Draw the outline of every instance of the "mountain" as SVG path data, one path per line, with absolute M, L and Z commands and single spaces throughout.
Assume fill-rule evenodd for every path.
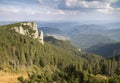
M 64 39 L 62 40 L 66 39 L 70 41 L 73 45 L 84 49 L 95 45 L 101 43 L 109 44 L 110 43 L 115 43 L 120 41 L 119 38 L 119 31 L 116 32 L 115 29 L 109 27 L 111 26 L 107 25 L 103 25 L 93 24 L 88 24 L 72 23 L 46 23 L 48 24 L 42 23 L 44 24 L 40 24 L 46 28 L 43 28 L 43 32 L 44 30 L 46 34 L 49 34 L 49 36 L 56 36 L 56 38 L 60 39 Z
M 120 22 L 111 22 L 113 23 L 104 24 L 110 28 L 108 29 L 120 29 Z
M 26 21 L 24 26 L 20 25 L 25 22 L 20 22 L 22 23 L 17 23 L 8 25 L 0 26 L 0 40 L 2 40 L 4 41 L 0 41 L 1 46 L 0 47 L 0 54 L 1 60 L 0 65 L 2 70 L 5 70 L 6 68 L 9 69 L 5 71 L 11 70 L 9 71 L 12 71 L 18 69 L 18 67 L 20 68 L 22 66 L 30 66 L 35 65 L 40 66 L 41 58 L 42 60 L 42 65 L 53 64 L 64 63 L 69 64 L 67 63 L 71 64 L 71 58 L 75 60 L 76 62 L 78 59 L 78 64 L 80 59 L 81 62 L 82 60 L 81 65 L 85 60 L 79 56 L 73 55 L 68 52 L 64 50 L 59 47 L 55 46 L 45 42 L 45 45 L 40 44 L 39 39 L 40 38 L 34 38 L 38 36 L 33 34 L 36 34 L 37 28 L 27 24 L 32 24 Z M 57 62 L 58 63 L 54 63 L 53 60 L 54 58 L 55 62 L 57 59 Z M 32 32 L 31 31 L 33 30 L 36 29 L 36 31 Z M 37 24 L 31 23 L 34 25 L 36 25 Z M 66 61 L 66 60 L 70 62 L 63 62 Z M 26 34 L 26 33 L 30 33 L 31 34 Z M 46 59 L 49 58 L 49 60 Z M 69 58 L 64 58 L 67 57 Z M 21 32 L 22 30 L 22 34 Z M 58 60 L 60 60 L 59 62 Z M 62 61 L 61 63 L 61 59 Z M 29 27 L 30 26 L 32 27 Z M 29 32 L 26 32 L 27 31 Z
M 71 41 L 74 46 L 75 44 L 75 46 L 83 49 L 88 48 L 97 44 L 101 43 L 102 44 L 106 44 L 110 43 L 117 42 L 116 40 L 112 39 L 107 36 L 98 35 L 94 34 L 79 34 L 71 36 L 70 42 Z
M 120 55 L 120 51 L 119 53 L 120 49 L 120 43 L 114 43 L 112 44 L 99 44 L 86 49 L 87 52 L 89 52 L 103 56 L 103 57 L 107 57 Z
M 76 25 L 71 28 L 69 32 L 72 34 L 100 34 L 105 32 L 107 27 L 105 26 L 100 25 L 90 24 L 86 25 L 88 24 L 84 24 L 82 25 Z
M 14 71 L 18 70 L 18 66 L 20 70 L 22 65 L 23 67 L 29 66 L 27 67 L 35 65 L 38 66 L 44 66 L 48 64 L 54 65 L 63 64 L 63 68 L 67 66 L 67 65 L 74 64 L 74 62 L 77 64 L 81 65 L 82 68 L 83 63 L 88 63 L 87 59 L 82 56 L 84 56 L 88 55 L 89 57 L 89 54 L 81 52 L 79 49 L 71 45 L 69 41 L 67 41 L 59 40 L 53 37 L 46 37 L 44 38 L 45 42 L 44 46 L 39 40 L 39 35 L 38 38 L 35 38 L 34 37 L 34 33 L 35 35 L 37 30 L 38 31 L 35 23 L 27 22 L 19 22 L 21 23 L 17 23 L 1 26 L 0 27 L 0 40 L 4 40 L 2 41 L 0 41 L 1 46 L 0 47 L 1 59 L 0 61 L 2 61 L 0 67 L 1 65 L 1 69 L 4 70 L 7 68 L 6 72 L 7 71 Z M 95 60 L 101 60 L 102 58 L 102 57 L 95 55 L 93 56 L 96 56 Z M 31 33 L 32 29 L 33 31 L 35 27 L 36 31 L 35 31 Z M 25 23 L 24 26 L 20 25 L 24 23 Z M 31 26 L 34 25 L 36 26 L 36 27 Z M 26 35 L 26 31 L 28 31 L 27 33 Z M 33 36 L 31 35 L 32 33 L 33 35 Z M 21 32 L 22 29 L 22 34 Z M 36 37 L 37 35 L 35 36 Z M 91 57 L 91 54 L 90 55 Z
M 3 74 L 0 76 L 0 82 L 5 82 L 1 78 L 5 78 L 7 82 L 5 83 L 10 83 L 9 77 L 12 77 L 12 79 L 17 80 L 18 77 L 18 81 L 13 82 L 11 83 L 19 83 L 17 82 L 24 83 L 55 83 L 53 82 L 60 83 L 81 83 L 79 82 L 86 83 L 93 83 L 95 79 L 96 83 L 102 82 L 106 82 L 108 80 L 108 76 L 111 75 L 115 75 L 117 76 L 118 74 L 119 65 L 117 61 L 114 62 L 117 63 L 115 67 L 110 69 L 109 68 L 114 66 L 110 66 L 109 60 L 103 58 L 103 57 L 90 53 L 78 50 L 77 48 L 71 45 L 69 41 L 65 41 L 57 39 L 53 37 L 45 37 L 43 41 L 44 41 L 44 45 L 40 42 L 41 34 L 43 38 L 43 33 L 38 34 L 40 33 L 38 31 L 38 27 L 34 27 L 33 25 L 37 26 L 36 25 L 36 23 L 32 22 L 20 22 L 18 23 L 10 24 L 8 25 L 0 26 L 0 70 L 0 74 Z M 25 72 L 26 74 L 26 78 L 22 77 Z M 113 71 L 118 72 L 114 74 Z M 99 81 L 98 78 L 101 77 Z M 103 78 L 103 74 L 105 75 Z M 17 75 L 17 76 L 14 75 L 18 74 Z M 107 70 L 109 69 L 110 71 Z M 7 73 L 12 73 L 10 74 Z
M 62 34 L 60 35 L 64 34 L 64 32 L 57 28 L 45 27 L 39 27 L 39 29 L 44 31 L 44 33 L 49 34 Z
M 68 36 L 61 30 L 57 28 L 45 27 L 39 27 L 38 29 L 43 31 L 46 37 L 47 36 L 53 36 L 58 39 L 64 40 L 68 40 Z
M 19 23 L 11 24 L 0 26 L 1 30 L 3 28 L 11 30 L 15 30 L 14 31 L 19 33 L 23 35 L 27 35 L 31 37 L 32 35 L 35 39 L 36 38 L 40 35 L 38 35 L 39 33 L 38 34 L 37 24 L 36 24 L 33 22 L 23 22 Z
M 115 43 L 120 41 L 119 34 L 120 30 L 119 29 L 119 23 L 102 24 L 101 25 L 99 24 L 85 24 L 81 23 L 65 22 L 37 22 L 38 28 L 39 30 L 43 30 L 44 34 L 45 35 L 49 36 L 53 36 L 58 39 L 65 40 L 69 40 L 73 45 L 83 49 L 88 48 L 97 44 L 102 43 L 108 44 L 111 43 Z M 3 23 L 5 23 L 4 21 Z M 10 23 L 9 21 L 8 23 Z
M 120 36 L 119 32 L 120 34 L 120 29 L 110 29 L 108 32 L 108 36 L 109 36 L 114 39 L 120 41 Z
M 75 48 L 77 47 L 72 46 L 68 40 L 63 40 L 65 41 L 57 39 L 52 36 L 46 36 L 45 38 L 44 36 L 44 41 L 48 42 L 49 43 L 57 46 L 61 48 L 62 49 L 63 49 L 72 54 L 80 56 L 81 55 L 83 54 L 80 52 L 82 52 L 80 48 Z
M 83 49 L 88 48 L 97 44 L 101 43 L 106 44 L 119 42 L 120 41 L 118 37 L 119 37 L 119 30 L 117 31 L 114 29 L 109 29 L 109 27 L 101 25 L 98 25 L 90 24 L 88 25 L 83 25 L 79 26 L 81 25 L 74 27 L 69 32 L 71 37 L 70 40 L 72 44 L 78 47 L 83 48 Z

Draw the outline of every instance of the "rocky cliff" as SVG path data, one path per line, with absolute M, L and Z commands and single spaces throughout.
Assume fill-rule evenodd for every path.
M 44 45 L 43 36 L 43 31 L 40 31 L 39 33 L 37 26 L 37 24 L 33 22 L 22 22 L 20 23 L 18 25 L 18 23 L 14 26 L 11 27 L 11 29 L 13 29 L 17 32 L 24 35 L 27 35 L 34 38 L 34 39 L 38 38 L 40 42 L 40 43 Z

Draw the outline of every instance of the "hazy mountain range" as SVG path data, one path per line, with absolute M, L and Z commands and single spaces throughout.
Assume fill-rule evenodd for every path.
M 94 53 L 95 54 L 102 55 L 100 56 L 106 57 L 118 55 L 120 55 L 120 43 L 115 43 L 111 44 L 103 44 L 99 45 L 101 44 L 93 46 L 89 48 L 85 49 L 85 51 Z
M 105 24 L 88 24 L 72 23 L 42 23 L 44 24 L 40 23 L 40 24 L 38 22 L 39 27 L 40 25 L 44 27 L 43 28 L 43 30 L 41 26 L 40 28 L 46 33 L 53 34 L 55 35 L 67 37 L 67 39 L 69 39 L 72 44 L 80 48 L 88 48 L 95 45 L 103 43 L 101 44 L 104 44 L 115 43 L 120 41 L 119 35 L 120 37 L 119 31 L 120 33 L 119 23 Z M 47 28 L 44 28 L 45 27 Z
M 116 23 L 104 24 L 85 24 L 81 23 L 69 22 L 41 22 L 37 21 L 38 26 L 39 30 L 43 30 L 43 32 L 47 35 L 51 36 L 55 36 L 56 38 L 64 40 L 63 39 L 71 40 L 69 41 L 75 46 L 81 48 L 88 48 L 95 45 L 100 44 L 104 44 L 115 43 L 120 41 L 120 33 L 119 35 L 120 31 L 120 23 Z M 3 24 L 14 23 L 12 22 L 0 22 Z

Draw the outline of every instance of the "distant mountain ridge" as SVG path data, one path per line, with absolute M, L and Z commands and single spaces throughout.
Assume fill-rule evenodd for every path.
M 104 57 L 116 56 L 120 55 L 120 43 L 114 43 L 112 44 L 99 44 L 86 49 L 84 50 L 88 52 L 89 52 L 100 55 Z
M 39 27 L 38 29 L 43 31 L 46 37 L 47 36 L 53 36 L 55 38 L 62 40 L 68 40 L 70 38 L 64 33 L 65 32 L 57 28 L 47 27 Z
M 106 44 L 119 42 L 120 41 L 119 36 L 119 32 L 120 32 L 117 27 L 119 26 L 118 24 L 114 30 L 114 27 L 110 26 L 112 27 L 108 26 L 111 24 L 107 25 L 91 24 L 87 24 L 71 23 L 66 23 L 68 24 L 62 23 L 64 24 L 60 23 L 47 23 L 49 24 L 44 26 L 48 27 L 46 29 L 48 30 L 45 30 L 45 33 L 47 33 L 52 36 L 57 34 L 57 36 L 63 36 L 68 39 L 69 39 L 69 40 L 73 45 L 83 49 L 88 48 L 97 44 L 102 43 Z M 114 25 L 113 23 L 112 25 Z
M 105 44 L 116 42 L 118 42 L 116 40 L 112 39 L 107 36 L 98 35 L 92 34 L 76 34 L 78 35 L 73 35 L 70 40 L 72 43 L 74 45 L 78 47 L 80 47 L 84 49 L 88 48 L 95 45 L 100 43 Z

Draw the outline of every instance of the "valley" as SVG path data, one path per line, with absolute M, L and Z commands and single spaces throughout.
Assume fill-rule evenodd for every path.
M 120 83 L 120 18 L 120 0 L 0 0 L 0 83 Z
M 120 63 L 119 59 L 116 59 L 116 57 L 119 58 L 119 53 L 113 56 L 110 55 L 112 51 L 104 51 L 110 54 L 105 58 L 98 53 L 93 54 L 92 50 L 87 52 L 84 50 L 74 46 L 70 43 L 69 38 L 66 38 L 65 40 L 54 37 L 54 35 L 47 35 L 47 32 L 50 31 L 49 34 L 55 33 L 56 35 L 61 33 L 64 32 L 57 29 L 53 30 L 55 28 L 51 28 L 53 29 L 47 31 L 47 28 L 43 29 L 42 28 L 38 30 L 37 24 L 33 22 L 17 22 L 19 23 L 7 24 L 9 25 L 0 26 L 0 41 L 1 39 L 0 43 L 0 69 L 1 73 L 0 82 L 3 81 L 5 76 L 8 80 L 7 79 L 5 83 L 13 83 L 11 82 L 18 83 L 16 82 L 25 83 L 37 83 L 41 82 L 46 83 L 55 83 L 53 82 L 62 83 L 77 83 L 81 82 L 86 83 L 94 83 L 92 82 L 99 83 L 114 83 L 118 81 L 119 81 L 120 67 Z M 40 33 L 42 29 L 44 34 L 45 31 L 44 38 L 44 39 L 39 39 L 44 37 Z M 113 49 L 110 50 L 114 50 L 119 45 L 113 46 L 112 45 Z M 43 44 L 42 42 L 41 44 L 41 40 L 45 43 Z M 102 47 L 105 48 L 106 50 L 106 47 Z M 25 23 L 24 25 L 22 24 Z M 8 79 L 7 77 L 8 74 Z

